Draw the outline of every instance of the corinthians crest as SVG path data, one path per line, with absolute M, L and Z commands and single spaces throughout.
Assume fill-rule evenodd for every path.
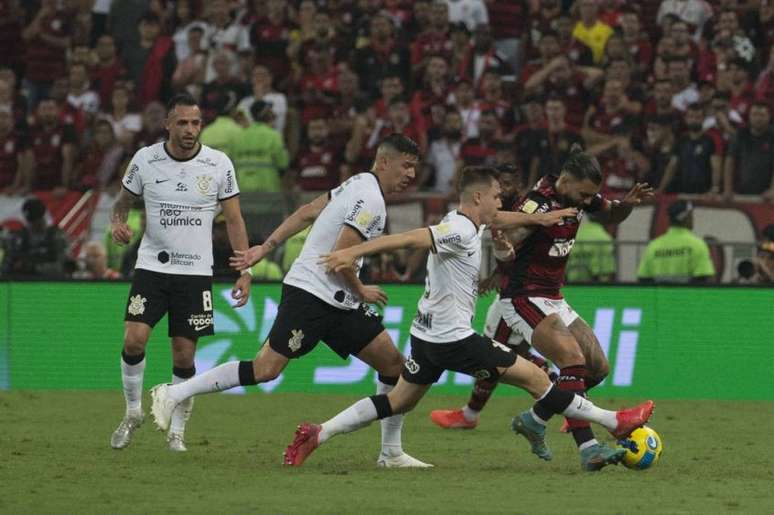
M 288 343 L 289 349 L 293 352 L 297 352 L 301 347 L 302 342 L 304 335 L 302 330 L 291 330 L 292 337 L 289 339 Z
M 140 294 L 130 297 L 130 302 L 128 308 L 128 313 L 133 316 L 142 315 L 145 310 L 145 303 L 147 302 L 147 298 L 142 297 Z
M 206 175 L 201 175 L 196 177 L 196 187 L 198 192 L 203 195 L 207 195 L 210 190 L 210 186 L 214 177 Z

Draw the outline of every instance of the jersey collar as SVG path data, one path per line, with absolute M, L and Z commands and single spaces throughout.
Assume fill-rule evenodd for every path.
M 385 198 L 385 195 L 382 188 L 381 183 L 378 177 L 374 172 L 369 170 L 370 171 L 364 172 L 371 175 L 374 177 L 376 181 L 383 199 Z
M 199 148 L 195 154 L 189 158 L 187 159 L 180 159 L 174 156 L 168 151 L 167 146 L 167 141 L 164 141 L 163 146 L 164 152 L 173 160 L 179 162 L 186 162 L 191 160 L 197 157 L 200 152 L 201 152 L 203 146 L 199 141 Z
M 461 216 L 469 220 L 474 227 L 477 232 L 479 231 L 480 227 L 469 217 L 463 213 L 458 210 L 455 210 L 456 213 Z

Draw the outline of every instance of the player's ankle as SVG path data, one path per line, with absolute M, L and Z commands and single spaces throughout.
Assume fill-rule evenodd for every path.
M 462 409 L 462 413 L 466 421 L 470 422 L 474 422 L 478 420 L 480 412 L 471 408 L 466 404 Z

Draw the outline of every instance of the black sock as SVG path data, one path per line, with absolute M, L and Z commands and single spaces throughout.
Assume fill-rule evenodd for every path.
M 384 384 L 395 386 L 397 383 L 398 379 L 397 375 L 396 377 L 383 376 L 382 374 L 378 374 L 378 381 L 379 381 Z
M 136 365 L 142 361 L 145 356 L 144 351 L 137 355 L 129 355 L 122 349 L 122 358 L 125 363 L 129 365 Z
M 381 394 L 379 395 L 373 395 L 369 397 L 373 403 L 376 409 L 377 413 L 377 418 L 381 419 L 389 417 L 393 415 L 393 412 L 388 398 L 386 394 Z
M 571 431 L 576 444 L 579 448 L 582 444 L 592 440 L 595 438 L 594 434 L 590 426 L 573 428 Z
M 574 394 L 567 391 L 560 390 L 555 384 L 544 397 L 536 403 L 533 409 L 536 415 L 542 419 L 546 420 L 555 414 L 560 414 L 564 412 L 574 399 Z
M 596 386 L 600 384 L 604 380 L 606 376 L 601 376 L 603 377 L 597 378 L 587 377 L 585 380 L 586 389 L 587 391 Z
M 253 385 L 257 384 L 254 373 L 252 361 L 240 361 L 238 373 L 239 373 L 239 379 L 240 385 Z
M 188 379 L 194 376 L 196 371 L 195 370 L 195 365 L 189 368 L 185 368 L 173 366 L 173 375 L 179 378 L 184 379 Z

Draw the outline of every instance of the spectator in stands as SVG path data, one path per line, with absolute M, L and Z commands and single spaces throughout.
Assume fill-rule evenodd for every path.
M 444 0 L 448 7 L 448 16 L 449 22 L 455 24 L 462 23 L 466 25 L 469 31 L 473 31 L 477 26 L 489 24 L 489 17 L 486 4 L 483 0 Z
M 106 120 L 97 120 L 94 125 L 92 139 L 89 143 L 81 148 L 75 167 L 74 179 L 71 188 L 82 191 L 93 189 L 101 191 L 106 189 L 121 178 L 119 168 L 126 157 L 126 152 L 123 146 L 116 141 L 111 123 Z
M 0 108 L 5 108 L 11 113 L 13 118 L 15 127 L 20 130 L 25 129 L 27 124 L 27 109 L 28 103 L 26 98 L 18 91 L 16 74 L 10 69 L 6 68 L 0 68 Z
M 289 163 L 289 157 L 280 134 L 270 126 L 274 117 L 271 105 L 264 101 L 258 99 L 251 107 L 251 115 L 255 121 L 245 129 L 241 137 L 234 144 L 232 148 L 234 164 L 236 168 L 240 190 L 245 193 L 250 192 L 279 192 L 281 188 L 281 176 L 287 168 Z
M 24 81 L 23 86 L 27 93 L 30 108 L 36 107 L 41 99 L 49 94 L 53 78 L 64 75 L 67 51 L 70 45 L 70 39 L 72 28 L 71 20 L 66 11 L 60 7 L 58 0 L 42 0 L 40 8 L 35 14 L 32 20 L 22 33 L 26 48 Z
M 191 44 L 191 39 L 192 29 L 197 29 L 196 31 L 202 36 L 208 27 L 206 23 L 197 16 L 197 12 L 191 0 L 179 0 L 175 3 L 171 29 L 172 37 L 175 47 L 176 62 L 180 63 L 186 60 L 195 51 Z M 198 49 L 206 51 L 207 47 L 202 38 L 201 44 L 197 46 Z
M 113 89 L 110 99 L 108 112 L 101 115 L 102 119 L 106 120 L 111 124 L 116 140 L 121 144 L 129 151 L 134 148 L 135 141 L 142 129 L 142 119 L 141 115 L 130 110 L 131 103 L 130 98 L 131 93 L 127 85 L 123 83 L 118 83 Z
M 411 80 L 411 57 L 408 48 L 402 43 L 396 40 L 392 21 L 385 15 L 380 14 L 371 18 L 370 23 L 369 43 L 355 50 L 352 57 L 353 65 L 353 70 L 359 76 L 360 87 L 368 93 L 372 99 L 378 98 L 381 92 L 382 84 L 386 78 L 399 78 L 403 84 L 409 84 Z
M 457 71 L 457 76 L 471 81 L 477 91 L 481 86 L 481 80 L 485 71 L 493 72 L 501 76 L 508 76 L 512 75 L 512 71 L 504 56 L 499 54 L 494 45 L 494 41 L 491 28 L 485 24 L 479 24 L 475 29 L 473 43 L 466 51 Z
M 369 121 L 373 123 L 378 119 L 386 120 L 388 116 L 388 111 L 390 102 L 393 98 L 404 95 L 405 91 L 405 85 L 400 76 L 396 74 L 389 74 L 382 79 L 380 86 L 380 97 L 372 103 L 368 110 Z
M 307 123 L 306 130 L 306 138 L 288 174 L 289 184 L 305 191 L 327 191 L 332 189 L 340 183 L 343 176 L 342 172 L 341 149 L 333 145 L 329 136 L 328 120 L 324 118 L 314 118 Z
M 424 172 L 417 181 L 418 185 L 440 194 L 447 195 L 455 190 L 454 182 L 461 157 L 461 149 L 463 138 L 463 121 L 459 111 L 455 108 L 449 106 L 444 115 L 442 137 L 431 144 L 426 161 Z
M 641 106 L 636 102 L 631 101 L 627 96 L 622 84 L 619 80 L 607 79 L 604 84 L 602 97 L 597 105 L 590 106 L 586 113 L 582 135 L 588 145 L 593 145 L 604 142 L 609 141 L 611 135 L 630 131 L 639 122 L 638 114 Z
M 774 108 L 774 45 L 772 45 L 770 49 L 765 68 L 759 74 L 754 87 L 754 94 L 756 99 L 765 101 L 769 104 L 770 108 Z M 774 1 L 771 8 L 773 14 L 774 12 Z
M 235 146 L 243 134 L 243 129 L 232 116 L 232 112 L 234 109 L 234 101 L 233 96 L 225 95 L 214 95 L 210 106 L 217 114 L 214 120 L 204 127 L 200 135 L 200 142 L 203 144 L 221 151 L 233 158 Z
M 624 7 L 621 12 L 621 16 L 620 20 L 623 40 L 626 45 L 635 66 L 634 72 L 636 76 L 644 77 L 647 71 L 649 71 L 652 64 L 654 53 L 651 41 L 641 29 L 640 19 L 638 13 L 632 8 Z
M 449 11 L 448 5 L 443 0 L 437 0 L 432 3 L 430 11 L 430 23 L 426 30 L 416 36 L 412 44 L 411 53 L 412 70 L 414 74 L 421 72 L 427 64 L 428 58 L 434 55 L 440 56 L 448 62 L 452 57 L 452 44 L 450 36 Z
M 710 137 L 703 129 L 704 112 L 702 106 L 698 104 L 690 104 L 687 109 L 684 120 L 686 129 L 686 133 L 678 140 L 675 156 L 668 165 L 657 191 L 662 192 L 697 193 L 718 192 L 721 182 L 722 158 L 721 150 L 717 141 Z
M 218 115 L 218 111 L 224 104 L 228 106 L 229 111 L 235 107 L 239 99 L 247 94 L 246 86 L 240 82 L 233 73 L 236 63 L 236 57 L 233 52 L 226 50 L 217 51 L 212 59 L 215 76 L 212 80 L 203 85 L 200 102 L 205 123 L 211 122 Z
M 615 248 L 612 237 L 598 221 L 593 214 L 588 214 L 581 224 L 575 238 L 575 244 L 572 249 L 567 266 L 566 278 L 568 282 L 611 282 L 615 280 L 616 269 L 615 256 Z
M 554 24 L 561 53 L 568 57 L 574 65 L 583 66 L 594 66 L 592 50 L 584 43 L 575 38 L 573 34 L 576 24 L 574 19 L 568 13 L 561 13 L 555 20 Z
M 492 164 L 497 151 L 496 147 L 500 129 L 496 112 L 490 110 L 482 112 L 479 125 L 479 133 L 478 137 L 468 139 L 463 144 L 460 150 L 460 158 L 465 166 L 476 166 L 488 164 Z
M 68 70 L 69 88 L 67 98 L 67 102 L 74 108 L 82 111 L 91 119 L 96 115 L 100 107 L 100 100 L 97 92 L 92 89 L 90 84 L 86 65 L 81 63 L 70 63 Z
M 771 199 L 774 191 L 774 175 L 772 171 L 774 167 L 774 131 L 771 127 L 771 118 L 769 105 L 764 102 L 755 102 L 750 109 L 749 116 L 749 126 L 739 129 L 731 140 L 724 170 L 724 193 L 728 199 L 735 193 L 739 194 L 754 195 L 764 194 Z
M 648 116 L 667 117 L 672 118 L 672 122 L 676 124 L 681 116 L 680 112 L 672 105 L 673 91 L 673 87 L 672 82 L 666 79 L 657 80 L 653 86 L 652 93 L 652 97 L 646 103 L 643 108 L 643 113 Z
M 281 134 L 285 134 L 285 129 L 288 110 L 288 103 L 285 94 L 278 92 L 273 89 L 273 77 L 269 68 L 258 63 L 253 69 L 252 76 L 252 95 L 244 98 L 240 101 L 236 111 L 247 114 L 246 123 L 253 123 L 251 112 L 251 107 L 256 100 L 261 100 L 271 105 L 272 111 L 275 117 L 272 123 L 272 127 Z
M 509 132 L 513 129 L 515 122 L 512 103 L 505 98 L 505 93 L 503 89 L 503 85 L 502 76 L 498 73 L 496 69 L 489 69 L 484 71 L 481 81 L 480 94 L 480 103 L 482 111 L 493 111 L 497 118 L 501 130 L 505 132 Z
M 667 61 L 667 71 L 669 79 L 672 83 L 673 91 L 672 106 L 678 110 L 684 112 L 689 105 L 699 101 L 699 94 L 695 84 L 690 81 L 690 65 L 688 60 L 682 57 L 673 57 Z
M 534 165 L 533 160 L 539 155 L 541 138 L 546 122 L 541 96 L 532 95 L 524 98 L 521 105 L 520 119 L 523 123 L 516 127 L 513 135 L 515 154 L 515 159 L 520 169 L 526 171 L 522 179 L 527 181 L 526 186 L 530 187 L 534 184 L 529 182 L 529 177 Z
M 672 40 L 672 46 L 670 51 L 671 57 L 680 57 L 687 60 L 691 65 L 696 62 L 699 56 L 699 48 L 691 38 L 688 24 L 678 19 L 671 23 L 665 33 Z
M 624 110 L 631 115 L 637 115 L 641 114 L 646 96 L 643 88 L 643 84 L 632 79 L 632 67 L 628 58 L 611 58 L 607 63 L 605 73 L 606 80 L 616 80 L 620 82 L 624 95 Z
M 137 87 L 136 94 L 139 105 L 143 107 L 153 101 L 165 102 L 170 96 L 172 92 L 172 77 L 177 64 L 172 39 L 161 34 L 161 22 L 158 16 L 151 12 L 147 12 L 140 20 L 138 28 L 139 32 L 139 44 L 128 47 L 122 47 L 122 55 L 125 61 L 129 78 Z
M 525 33 L 528 26 L 530 6 L 528 0 L 487 0 L 486 5 L 489 16 L 489 23 L 491 27 L 496 49 L 510 65 L 512 73 L 518 78 L 524 58 L 524 48 L 527 39 Z
M 201 86 L 205 81 L 208 58 L 208 53 L 204 46 L 204 39 L 205 30 L 203 26 L 198 24 L 192 25 L 187 29 L 186 38 L 186 50 L 183 58 L 179 58 L 180 52 L 176 52 L 178 56 L 177 65 L 172 77 L 172 81 L 173 87 L 177 90 L 186 90 L 190 93 L 199 95 Z
M 46 219 L 46 208 L 42 201 L 35 197 L 31 197 L 24 202 L 22 209 L 26 223 L 22 229 L 11 233 L 6 255 L 3 264 L 3 275 L 10 276 L 35 276 L 53 278 L 64 277 L 67 260 L 67 249 L 68 245 L 64 233 L 54 225 L 49 225 Z
M 435 105 L 440 105 L 445 106 L 450 95 L 449 72 L 449 66 L 447 61 L 441 56 L 433 56 L 428 59 L 421 88 L 416 91 L 412 97 L 411 106 L 412 117 L 416 119 L 421 119 L 425 127 L 432 125 L 431 116 L 431 108 Z
M 478 136 L 478 126 L 481 113 L 481 108 L 480 103 L 476 100 L 472 83 L 464 79 L 459 79 L 454 87 L 453 102 L 463 121 L 463 139 L 465 139 Z
M 266 15 L 258 18 L 248 29 L 250 46 L 256 51 L 256 64 L 265 66 L 269 70 L 270 74 L 278 80 L 278 89 L 283 90 L 286 85 L 291 70 L 290 61 L 287 55 L 287 50 L 290 43 L 291 32 L 295 27 L 287 15 L 287 6 L 285 0 L 267 0 L 266 5 Z
M 127 75 L 127 71 L 120 58 L 118 57 L 114 38 L 108 34 L 103 34 L 98 38 L 95 50 L 96 62 L 92 68 L 91 77 L 94 88 L 98 93 L 101 106 L 106 106 L 110 103 L 114 89 L 117 83 L 126 79 Z
M 136 143 L 138 148 L 151 145 L 164 140 L 165 136 L 165 131 L 166 109 L 160 102 L 152 102 L 143 109 L 142 116 L 142 127 L 140 132 L 136 138 Z
M 580 19 L 576 24 L 572 34 L 579 41 L 589 47 L 592 52 L 594 64 L 600 64 L 603 59 L 605 45 L 614 31 L 611 27 L 600 20 L 598 16 L 599 12 L 597 0 L 579 0 L 579 7 Z
M 27 142 L 22 134 L 15 130 L 12 114 L 8 109 L 0 107 L 0 195 L 20 193 L 27 173 L 26 167 L 28 163 L 25 159 Z
M 643 178 L 644 182 L 657 187 L 661 185 L 668 166 L 675 157 L 676 150 L 675 135 L 673 128 L 674 124 L 673 119 L 669 116 L 656 116 L 648 117 L 646 121 L 645 138 L 638 148 L 648 162 L 647 172 Z
M 329 116 L 339 97 L 338 84 L 339 67 L 337 67 L 335 59 L 335 48 L 324 43 L 319 46 L 309 47 L 304 55 L 304 64 L 296 85 L 300 93 L 302 109 L 301 119 L 303 124 L 307 123 L 312 117 Z
M 73 279 L 79 279 L 98 280 L 102 279 L 109 280 L 116 280 L 122 278 L 119 272 L 108 267 L 107 260 L 107 254 L 103 245 L 97 241 L 93 241 L 85 244 L 82 250 L 82 254 L 81 263 L 82 269 L 73 274 Z
M 566 111 L 564 103 L 559 96 L 551 96 L 545 102 L 546 127 L 539 129 L 537 143 L 529 168 L 528 185 L 534 184 L 542 177 L 549 174 L 558 174 L 569 155 L 571 146 L 576 143 L 583 145 L 583 140 L 578 132 L 567 126 L 565 121 Z
M 693 35 L 694 39 L 698 40 L 702 33 L 705 23 L 711 19 L 713 13 L 712 8 L 709 3 L 703 0 L 663 0 L 659 7 L 656 20 L 658 24 L 664 27 L 667 22 L 669 16 L 672 15 L 695 28 Z
M 712 261 L 707 243 L 692 232 L 693 224 L 693 205 L 689 202 L 681 200 L 670 205 L 668 211 L 670 226 L 667 232 L 649 243 L 640 262 L 637 276 L 640 282 L 706 282 L 715 276 L 715 269 Z
M 36 124 L 30 129 L 27 149 L 25 157 L 29 165 L 25 186 L 33 190 L 62 190 L 70 185 L 73 178 L 73 168 L 77 139 L 72 126 L 62 124 L 58 119 L 58 110 L 56 102 L 48 98 L 43 98 L 38 105 L 36 113 Z

